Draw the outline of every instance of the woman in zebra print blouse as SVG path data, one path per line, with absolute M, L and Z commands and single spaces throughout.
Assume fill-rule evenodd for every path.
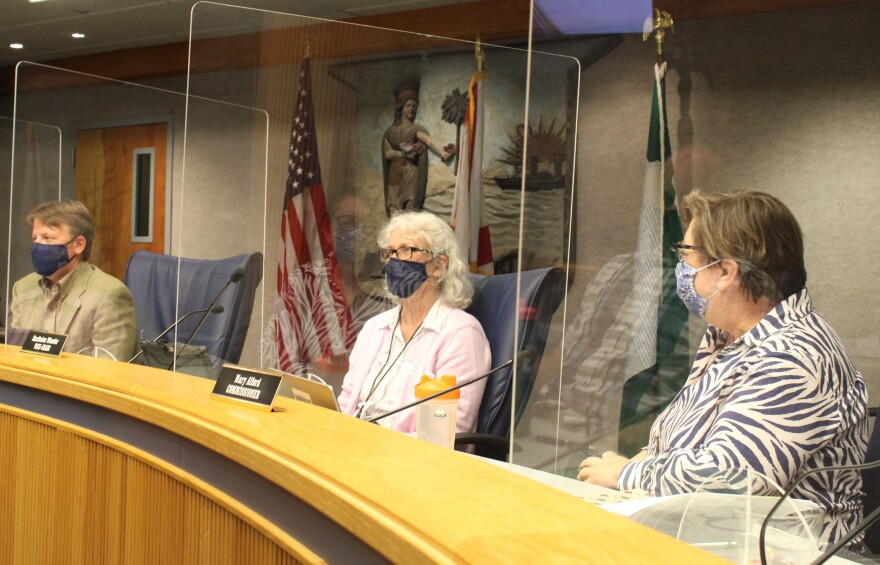
M 690 219 L 684 241 L 675 246 L 680 260 L 676 270 L 678 293 L 691 312 L 705 318 L 709 325 L 684 387 L 654 422 L 647 447 L 630 460 L 611 452 L 582 461 L 578 478 L 612 488 L 641 489 L 659 496 L 706 489 L 707 476 L 724 475 L 726 485 L 737 481 L 745 468 L 755 470 L 783 489 L 805 470 L 863 463 L 867 441 L 867 396 L 864 381 L 828 321 L 814 309 L 806 285 L 801 228 L 787 207 L 771 195 L 752 191 L 706 194 L 696 191 L 684 198 L 684 216 Z M 863 511 L 860 473 L 831 471 L 811 476 L 794 491 L 796 497 L 814 501 L 826 510 L 820 545 L 833 543 L 860 520 Z M 779 494 L 772 486 L 764 482 L 754 494 Z

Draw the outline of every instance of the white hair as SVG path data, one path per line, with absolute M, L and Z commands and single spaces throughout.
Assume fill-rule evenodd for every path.
M 431 251 L 433 262 L 440 264 L 435 260 L 440 256 L 445 256 L 448 262 L 438 282 L 441 299 L 450 306 L 464 308 L 470 305 L 474 293 L 473 284 L 468 274 L 468 265 L 453 231 L 448 224 L 432 213 L 421 211 L 409 211 L 399 210 L 393 214 L 386 226 L 378 233 L 377 242 L 381 248 L 387 248 L 392 233 L 396 232 L 401 235 L 417 238 Z

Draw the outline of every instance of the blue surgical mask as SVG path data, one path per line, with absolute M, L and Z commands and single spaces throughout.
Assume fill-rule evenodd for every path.
M 35 272 L 43 276 L 50 276 L 69 263 L 68 248 L 69 242 L 66 244 L 46 244 L 34 242 L 32 246 L 31 257 Z
M 692 267 L 683 260 L 678 263 L 675 272 L 677 283 L 677 293 L 679 297 L 684 303 L 688 310 L 703 319 L 708 305 L 708 301 L 718 293 L 718 288 L 709 296 L 704 299 L 698 295 L 695 288 L 695 277 L 697 273 L 714 265 L 720 262 L 720 259 L 698 268 Z
M 395 296 L 402 299 L 410 298 L 418 289 L 428 278 L 425 263 L 400 260 L 392 257 L 385 266 L 386 281 L 388 290 Z

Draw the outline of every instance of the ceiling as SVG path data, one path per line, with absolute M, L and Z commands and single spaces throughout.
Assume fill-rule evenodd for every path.
M 0 67 L 14 64 L 20 60 L 36 62 L 132 48 L 186 41 L 189 33 L 190 11 L 196 0 L 47 0 L 36 2 L 25 0 L 0 0 Z M 235 5 L 327 19 L 338 20 L 454 4 L 462 4 L 473 0 L 231 0 Z M 75 31 L 86 35 L 84 39 L 75 39 L 70 36 Z M 15 42 L 23 44 L 24 49 L 13 49 L 8 46 Z

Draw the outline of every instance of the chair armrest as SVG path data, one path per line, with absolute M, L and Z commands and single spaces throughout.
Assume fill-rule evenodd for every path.
M 508 459 L 509 443 L 508 439 L 483 433 L 458 433 L 455 437 L 455 447 L 472 445 L 475 446 L 475 454 L 484 457 L 506 462 Z

